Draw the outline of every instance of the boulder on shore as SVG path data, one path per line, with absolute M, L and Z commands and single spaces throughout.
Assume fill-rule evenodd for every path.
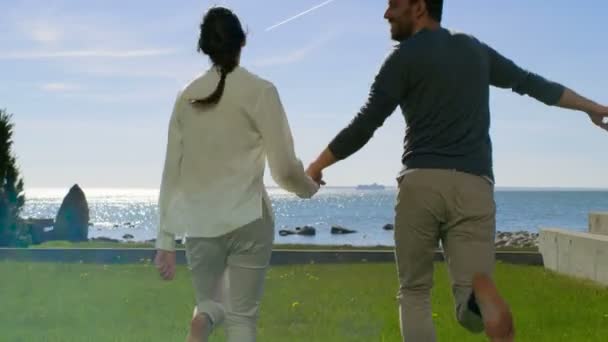
M 75 242 L 88 241 L 89 217 L 89 207 L 84 193 L 80 187 L 76 184 L 68 192 L 61 205 L 56 218 L 53 233 L 53 240 L 65 240 Z

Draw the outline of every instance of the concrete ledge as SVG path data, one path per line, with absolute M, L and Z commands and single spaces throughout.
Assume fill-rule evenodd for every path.
M 593 234 L 599 234 L 608 236 L 608 212 L 599 213 L 601 212 L 589 213 L 589 232 Z
M 155 249 L 16 249 L 0 248 L 0 261 L 41 262 L 64 263 L 120 264 L 133 264 L 151 262 L 155 253 Z M 271 259 L 271 265 L 292 265 L 317 263 L 321 264 L 358 263 L 393 263 L 395 260 L 393 251 L 363 250 L 344 250 L 336 251 L 318 249 L 320 250 L 274 250 Z M 536 252 L 498 252 L 496 256 L 497 260 L 507 263 L 542 266 L 543 262 L 542 256 Z M 177 263 L 184 265 L 186 261 L 184 250 L 177 250 Z M 435 255 L 435 261 L 444 261 L 443 254 L 438 250 Z
M 544 263 L 546 268 L 559 273 L 585 279 L 592 280 L 608 286 L 608 236 L 599 235 L 581 232 L 574 232 L 562 229 L 542 229 L 540 235 L 540 251 L 543 257 Z

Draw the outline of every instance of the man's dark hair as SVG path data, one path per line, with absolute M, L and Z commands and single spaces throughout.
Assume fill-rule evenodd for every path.
M 426 6 L 430 17 L 438 22 L 442 22 L 443 6 L 443 0 L 425 0 Z

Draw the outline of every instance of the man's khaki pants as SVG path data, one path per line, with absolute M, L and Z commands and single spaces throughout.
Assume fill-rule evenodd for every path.
M 495 214 L 494 187 L 487 178 L 450 170 L 418 169 L 409 171 L 399 180 L 399 191 L 396 207 L 395 230 L 396 256 L 400 285 L 399 293 L 401 330 L 404 342 L 432 342 L 436 340 L 433 322 L 430 296 L 433 283 L 434 253 L 440 241 L 443 248 L 452 284 L 452 289 L 455 300 L 456 316 L 462 326 L 473 332 L 481 332 L 483 328 L 481 317 L 473 311 L 475 307 L 471 287 L 474 274 L 479 272 L 489 274 L 493 272 L 495 257 L 494 239 L 495 235 Z

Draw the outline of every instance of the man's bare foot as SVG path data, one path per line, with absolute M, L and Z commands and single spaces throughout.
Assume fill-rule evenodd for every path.
M 190 325 L 190 329 L 189 334 L 187 338 L 187 342 L 208 342 L 208 339 L 211 332 L 211 321 L 208 315 L 204 313 L 198 313 L 197 309 L 195 309 L 192 320 Z
M 510 342 L 514 340 L 515 331 L 511 312 L 509 307 L 505 300 L 500 295 L 493 281 L 489 276 L 481 274 L 476 274 L 473 280 L 473 289 L 476 300 L 482 315 L 486 335 L 494 342 Z

